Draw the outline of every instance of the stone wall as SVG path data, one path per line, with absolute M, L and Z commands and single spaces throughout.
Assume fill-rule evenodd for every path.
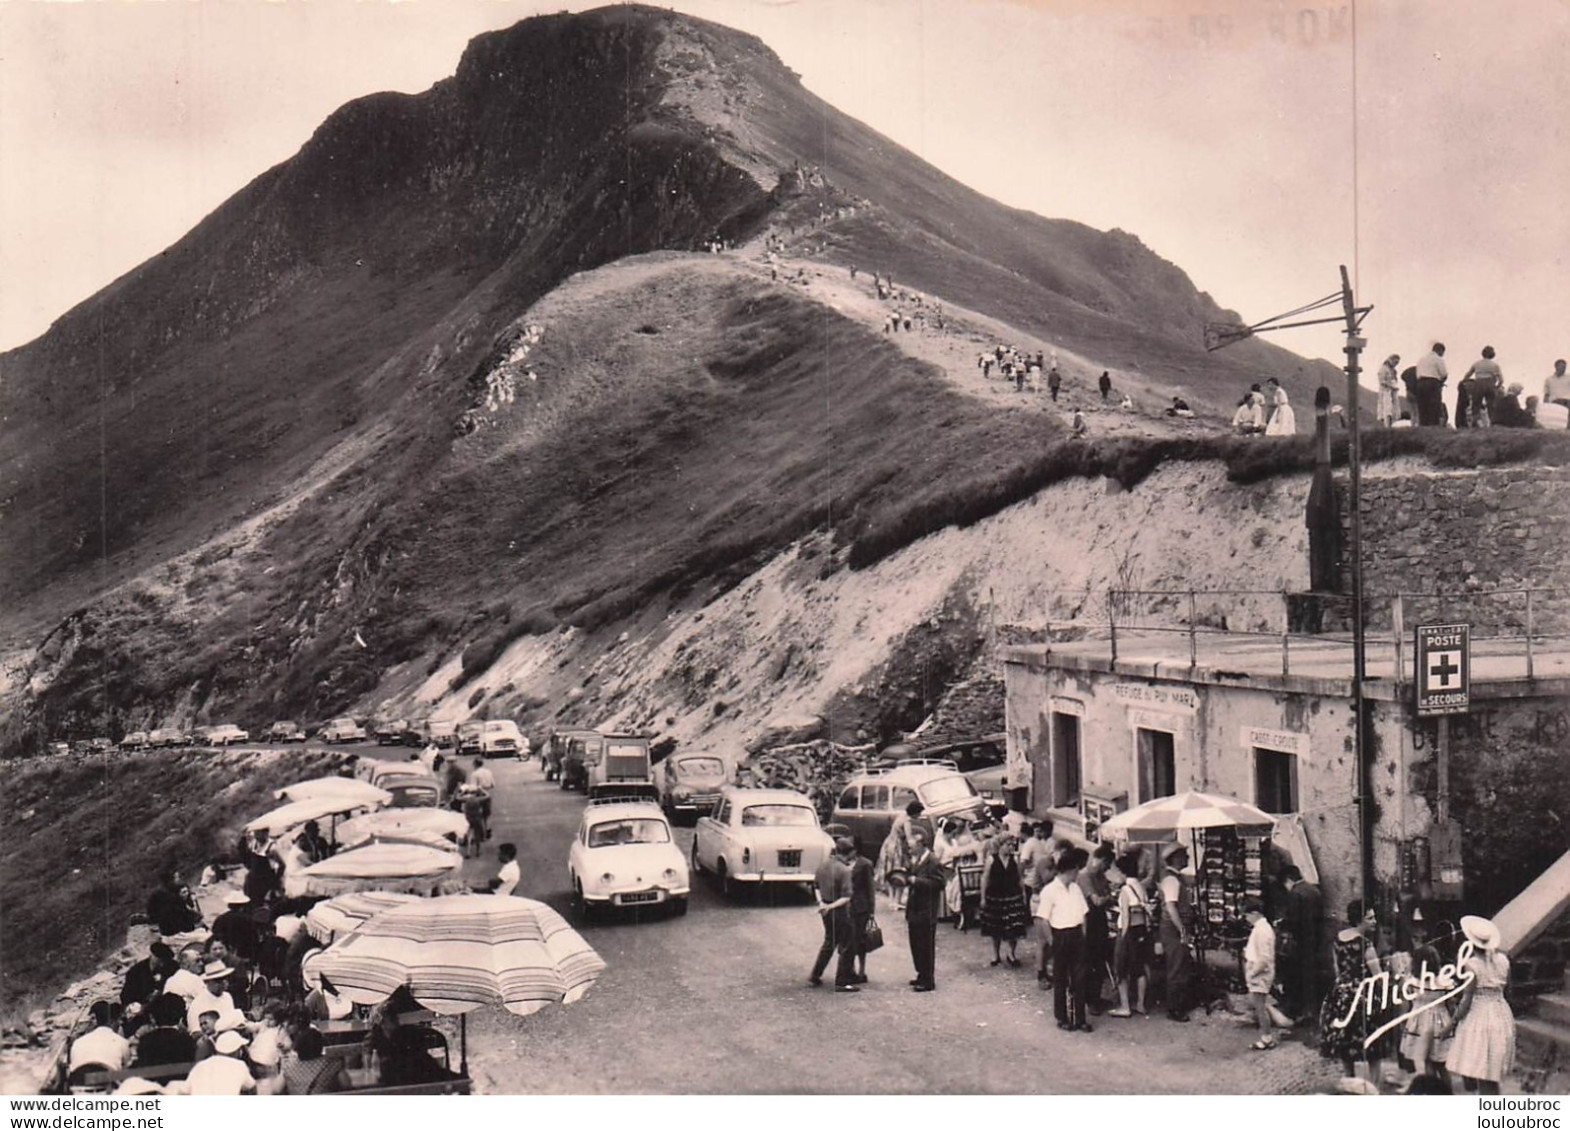
M 1398 475 L 1365 475 L 1362 485 L 1362 520 L 1365 593 L 1369 594 L 1368 615 L 1372 627 L 1388 628 L 1391 616 L 1390 597 L 1398 592 L 1444 594 L 1444 598 L 1410 599 L 1405 604 L 1405 624 L 1460 621 L 1472 624 L 1475 635 L 1524 632 L 1528 605 L 1524 594 L 1489 592 L 1503 589 L 1558 588 L 1558 592 L 1532 594 L 1532 619 L 1535 632 L 1570 633 L 1570 468 L 1514 467 L 1455 472 L 1424 471 Z M 1343 494 L 1343 525 L 1347 509 Z M 1348 578 L 1342 591 L 1351 592 Z

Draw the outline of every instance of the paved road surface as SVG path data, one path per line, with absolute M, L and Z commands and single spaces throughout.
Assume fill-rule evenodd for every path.
M 870 958 L 871 984 L 852 996 L 804 983 L 822 931 L 811 899 L 803 893 L 729 902 L 699 879 L 687 917 L 650 916 L 583 925 L 569 906 L 566 856 L 581 813 L 583 798 L 544 781 L 538 763 L 492 762 L 498 782 L 494 836 L 484 856 L 467 862 L 465 877 L 478 884 L 495 875 L 497 845 L 510 840 L 520 848 L 524 895 L 544 900 L 568 916 L 608 962 L 608 969 L 582 1002 L 519 1019 L 499 1010 L 479 1010 L 468 1019 L 470 1066 L 478 1092 L 497 1093 L 984 1092 L 988 1093 L 1309 1092 L 1330 1090 L 1337 1072 L 1300 1044 L 1265 1054 L 1247 1052 L 1254 1031 L 1220 1015 L 1181 1026 L 1162 1019 L 1099 1019 L 1094 1034 L 1063 1034 L 1052 1019 L 1050 997 L 1035 986 L 1027 948 L 1024 969 L 992 968 L 987 940 L 939 927 L 938 993 L 914 995 L 906 984 L 912 974 L 902 919 L 889 907 L 880 916 L 890 944 Z M 691 831 L 677 830 L 682 849 L 690 848 Z

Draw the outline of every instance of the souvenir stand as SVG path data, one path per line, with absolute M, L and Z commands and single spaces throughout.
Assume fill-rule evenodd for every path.
M 1250 930 L 1242 911 L 1248 897 L 1264 895 L 1264 856 L 1275 818 L 1256 807 L 1234 799 L 1195 792 L 1155 799 L 1110 818 L 1098 829 L 1100 838 L 1137 844 L 1161 844 L 1191 838 L 1195 874 L 1190 889 L 1194 903 L 1194 949 L 1201 989 L 1211 981 L 1207 953 L 1225 951 L 1236 956 L 1235 972 L 1225 989 L 1241 989 L 1242 951 Z

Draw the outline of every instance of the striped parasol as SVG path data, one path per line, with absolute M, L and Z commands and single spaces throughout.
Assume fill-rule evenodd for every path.
M 462 867 L 463 857 L 455 850 L 445 850 L 417 844 L 401 843 L 374 843 L 335 855 L 305 868 L 300 872 L 305 894 L 333 896 L 358 891 L 415 891 L 423 893 L 453 876 Z
M 351 778 L 337 777 L 323 777 L 292 784 L 274 792 L 275 799 L 292 802 L 306 802 L 320 800 L 332 802 L 347 801 L 364 805 L 389 805 L 393 799 L 390 793 L 366 782 Z
M 386 809 L 356 817 L 340 825 L 336 832 L 337 843 L 342 847 L 352 847 L 375 840 L 409 840 L 417 843 L 432 844 L 448 836 L 461 837 L 468 832 L 468 822 L 464 816 L 451 810 L 425 807 Z
M 325 944 L 347 935 L 375 916 L 392 908 L 419 898 L 414 894 L 377 891 L 364 891 L 344 894 L 324 901 L 311 908 L 305 916 L 305 928 L 313 938 Z
M 513 896 L 457 895 L 410 902 L 382 913 L 306 962 L 306 977 L 313 980 L 325 975 L 339 992 L 358 1004 L 378 1004 L 404 985 L 421 1005 L 443 1015 L 464 1014 L 486 1004 L 497 1004 L 522 1017 L 553 1003 L 570 1003 L 582 997 L 605 968 L 605 962 L 565 920 L 545 903 Z
M 1191 791 L 1168 797 L 1158 798 L 1116 815 L 1101 825 L 1098 831 L 1102 840 L 1126 840 L 1136 843 L 1158 843 L 1175 840 L 1181 833 L 1212 828 L 1234 828 L 1243 836 L 1269 836 L 1274 826 L 1275 818 L 1257 807 L 1238 800 L 1221 796 Z
M 373 807 L 376 803 L 340 796 L 323 797 L 289 802 L 247 823 L 244 828 L 247 833 L 264 833 L 274 836 L 278 836 L 307 822 L 349 812 L 362 808 Z

